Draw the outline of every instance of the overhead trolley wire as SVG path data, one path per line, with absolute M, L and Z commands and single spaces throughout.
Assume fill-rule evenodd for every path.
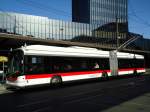
M 150 27 L 150 23 L 142 18 L 143 17 L 138 16 L 132 5 L 131 0 L 129 0 L 130 10 L 131 8 L 131 13 L 129 15 L 136 18 L 137 21 L 140 21 L 138 23 L 142 24 L 148 27 Z

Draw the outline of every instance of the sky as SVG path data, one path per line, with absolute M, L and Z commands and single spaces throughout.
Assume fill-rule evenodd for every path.
M 0 11 L 14 12 L 28 14 L 42 16 L 48 17 L 52 19 L 56 19 L 68 21 L 71 21 L 71 15 L 72 17 L 71 10 L 71 6 L 72 8 L 71 1 L 72 0 L 0 0 Z M 144 36 L 144 38 L 148 38 L 150 39 L 150 0 L 128 0 L 128 9 L 129 27 L 129 31 L 132 32 L 140 34 Z

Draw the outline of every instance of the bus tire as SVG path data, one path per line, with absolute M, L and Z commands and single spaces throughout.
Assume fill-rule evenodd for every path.
M 108 72 L 103 72 L 102 75 L 102 80 L 108 80 L 109 78 L 108 74 L 106 73 Z
M 62 84 L 62 80 L 61 76 L 53 76 L 50 82 L 52 85 L 57 86 L 61 85 Z

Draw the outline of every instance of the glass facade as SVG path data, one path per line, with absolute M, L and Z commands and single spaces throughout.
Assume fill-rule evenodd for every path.
M 128 25 L 128 11 L 127 7 L 128 3 L 126 2 L 129 0 L 72 0 L 72 15 L 73 13 L 72 20 L 75 22 L 79 22 L 93 24 L 98 24 L 100 28 L 100 26 L 108 25 L 116 22 L 116 19 L 118 19 L 118 23 L 120 23 Z
M 12 13 L 5 13 L 1 12 L 0 15 L 0 32 L 8 33 L 12 34 L 16 34 L 20 35 L 29 36 L 37 38 L 49 39 L 60 40 L 72 40 L 76 38 L 76 37 L 85 36 L 92 36 L 92 32 L 90 30 L 90 26 L 89 24 L 73 22 L 70 22 L 59 20 L 50 19 L 46 17 L 36 16 L 24 14 Z
M 128 9 L 127 4 L 128 6 L 128 0 L 72 0 L 72 8 L 73 6 L 72 12 L 73 16 L 72 17 L 72 21 L 76 22 L 85 23 L 91 24 L 93 29 L 93 36 L 95 37 L 104 38 L 106 39 L 107 37 L 107 41 L 111 41 L 117 42 L 117 36 L 120 42 L 121 43 L 126 40 L 128 29 Z M 118 30 L 118 35 L 117 32 L 117 28 Z
M 127 34 L 128 30 L 127 11 L 127 0 L 72 0 L 72 6 L 73 22 L 58 20 L 50 19 L 47 17 L 43 17 L 24 14 L 5 12 L 0 12 L 0 32 L 10 33 L 14 34 L 27 36 L 35 38 L 39 38 L 53 40 L 57 40 L 74 41 L 86 43 L 99 44 L 114 46 L 115 47 L 119 41 L 120 44 L 126 41 Z M 117 29 L 117 25 L 118 27 L 118 33 L 116 33 Z
M 81 23 L 77 22 L 73 22 L 58 20 L 50 19 L 46 17 L 36 16 L 24 14 L 15 13 L 5 12 L 0 12 L 0 32 L 19 35 L 28 36 L 34 38 L 38 38 L 50 40 L 62 40 L 75 42 L 79 42 L 97 44 L 104 44 L 113 43 L 111 46 L 115 45 L 114 42 L 115 36 L 116 36 L 115 33 L 108 33 L 103 31 L 99 32 L 97 31 L 98 25 L 94 24 Z M 110 35 L 114 34 L 114 38 L 111 38 Z
M 118 18 L 118 22 L 121 23 L 127 23 L 127 0 L 90 0 L 90 16 L 89 14 L 90 18 L 90 23 L 93 24 L 99 24 L 100 26 L 111 23 L 115 23 L 116 22 L 116 18 Z

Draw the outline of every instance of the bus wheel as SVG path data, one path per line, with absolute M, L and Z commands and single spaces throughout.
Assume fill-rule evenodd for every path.
M 102 80 L 108 80 L 109 78 L 107 72 L 103 72 L 102 75 Z
M 63 84 L 62 83 L 62 78 L 59 76 L 54 76 L 53 78 L 52 76 L 51 83 L 51 84 L 55 86 Z

